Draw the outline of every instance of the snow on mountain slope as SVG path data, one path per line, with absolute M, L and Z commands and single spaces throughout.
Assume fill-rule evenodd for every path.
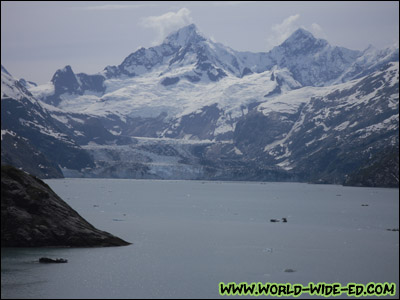
M 73 112 L 83 112 L 101 115 L 109 112 L 117 114 L 120 113 L 131 116 L 149 116 L 154 117 L 165 111 L 171 117 L 178 116 L 190 113 L 210 104 L 217 103 L 222 107 L 232 108 L 263 96 L 274 88 L 276 84 L 270 80 L 271 72 L 267 72 L 259 74 L 252 74 L 243 79 L 232 76 L 228 76 L 217 83 L 199 83 L 195 84 L 188 81 L 181 81 L 172 86 L 165 86 L 156 81 L 157 77 L 154 73 L 143 75 L 139 77 L 110 79 L 105 82 L 106 88 L 105 94 L 100 97 L 98 95 L 86 94 L 79 96 L 62 95 L 63 100 L 59 106 L 62 109 Z
M 66 135 L 55 129 L 55 125 L 47 123 L 50 118 L 48 113 L 29 91 L 7 72 L 2 72 L 1 77 L 1 87 L 2 91 L 1 100 L 5 103 L 4 109 L 12 113 L 9 109 L 13 106 L 17 108 L 22 108 L 26 111 L 26 116 L 20 115 L 18 122 L 22 125 L 37 130 L 42 134 L 46 135 L 67 143 L 74 144 Z M 6 101 L 11 101 L 10 104 L 6 105 Z M 9 119 L 8 119 L 3 121 L 5 122 Z
M 57 70 L 49 84 L 29 88 L 30 92 L 44 102 L 53 119 L 62 124 L 63 130 L 96 158 L 96 168 L 86 172 L 90 176 L 120 176 L 114 171 L 123 167 L 126 177 L 170 176 L 173 164 L 181 166 L 189 178 L 195 174 L 219 179 L 240 178 L 244 179 L 275 180 L 299 178 L 314 181 L 319 175 L 328 181 L 341 180 L 352 169 L 364 165 L 369 155 L 376 154 L 388 144 L 398 144 L 398 116 L 398 52 L 397 48 L 378 50 L 371 47 L 362 52 L 330 45 L 326 40 L 316 38 L 304 29 L 298 29 L 282 44 L 265 53 L 239 52 L 207 38 L 192 24 L 169 35 L 160 45 L 146 49 L 141 48 L 127 56 L 120 65 L 107 67 L 95 75 L 75 74 L 70 66 Z M 151 138 L 151 147 L 165 153 L 175 153 L 173 158 L 144 153 L 141 144 L 131 138 Z M 179 152 L 182 147 L 170 144 L 173 139 L 187 143 L 197 141 L 203 144 L 189 147 L 188 153 Z M 124 168 L 122 158 L 129 158 L 129 150 L 137 156 L 139 165 L 132 163 L 129 168 Z
M 122 119 L 129 117 L 155 117 L 167 112 L 167 120 L 178 119 L 185 115 L 194 114 L 203 108 L 217 104 L 218 109 L 223 111 L 223 118 L 235 118 L 243 114 L 245 108 L 252 103 L 264 102 L 266 98 L 306 86 L 322 86 L 334 81 L 340 82 L 347 78 L 353 78 L 355 65 L 360 64 L 363 56 L 369 63 L 373 58 L 383 54 L 370 54 L 367 59 L 366 53 L 329 45 L 327 41 L 314 38 L 312 34 L 302 29 L 295 31 L 285 42 L 266 53 L 239 52 L 212 41 L 199 32 L 195 25 L 191 24 L 169 35 L 161 45 L 146 49 L 142 48 L 131 54 L 118 66 L 109 66 L 103 71 L 95 75 L 75 74 L 69 66 L 56 72 L 50 84 L 31 88 L 33 94 L 48 103 L 56 105 L 66 111 L 106 116 L 112 114 Z M 227 130 L 228 126 L 221 118 L 218 122 L 221 126 L 220 132 Z M 371 65 L 364 62 L 362 66 Z M 82 84 L 84 77 L 86 84 Z
M 43 84 L 35 86 L 36 87 L 30 87 L 29 90 L 33 96 L 37 99 L 45 99 L 49 96 L 53 95 L 55 91 L 55 88 L 53 83 L 52 82 L 48 82 L 48 83 Z
M 329 165 L 333 163 L 329 172 L 349 172 L 350 166 L 361 160 L 367 160 L 369 156 L 380 151 L 386 147 L 398 146 L 399 113 L 399 62 L 389 64 L 384 68 L 365 77 L 342 84 L 323 88 L 309 87 L 290 92 L 258 106 L 257 110 L 263 113 L 263 121 L 253 122 L 250 116 L 247 122 L 251 122 L 253 132 L 257 132 L 257 127 L 262 126 L 272 119 L 274 127 L 270 127 L 269 133 L 260 139 L 265 144 L 259 144 L 259 151 L 256 150 L 252 142 L 253 148 L 247 150 L 248 154 L 260 157 L 261 147 L 265 158 L 271 166 L 275 160 L 275 164 L 287 170 L 298 169 L 304 170 L 313 165 L 324 164 Z M 246 129 L 242 138 L 239 130 L 235 142 L 241 151 L 246 153 L 246 146 L 251 135 Z M 239 129 L 246 128 L 244 122 Z M 328 152 L 333 151 L 334 155 Z
M 63 177 L 59 165 L 75 168 L 91 164 L 91 159 L 79 147 L 73 139 L 62 130 L 58 121 L 52 117 L 48 110 L 44 108 L 41 102 L 36 99 L 21 83 L 2 67 L 1 78 L 1 108 L 2 150 L 1 156 L 3 162 L 19 167 L 41 177 Z
M 394 46 L 385 49 L 379 50 L 371 45 L 363 51 L 361 56 L 358 57 L 344 73 L 335 80 L 332 84 L 340 83 L 345 82 L 351 79 L 359 78 L 379 69 L 386 64 L 390 62 L 399 61 L 399 49 Z
M 322 86 L 338 77 L 349 68 L 354 61 L 360 56 L 360 52 L 351 50 L 341 47 L 335 47 L 330 45 L 326 40 L 320 39 L 316 39 L 312 34 L 305 30 L 300 28 L 293 33 L 287 40 L 280 45 L 273 48 L 269 53 L 271 57 L 279 67 L 287 67 L 293 74 L 295 79 L 305 86 Z
M 12 98 L 16 100 L 20 100 L 24 98 L 28 100 L 32 103 L 34 103 L 37 101 L 32 98 L 32 94 L 18 81 L 14 78 L 12 76 L 6 69 L 2 64 L 1 67 L 1 99 Z
M 333 86 L 321 87 L 305 87 L 294 89 L 285 86 L 286 82 L 295 84 L 287 70 L 277 70 L 248 75 L 249 82 L 231 75 L 214 84 L 192 84 L 191 96 L 187 99 L 179 95 L 187 95 L 187 85 L 181 82 L 169 88 L 152 83 L 150 74 L 136 78 L 114 79 L 115 84 L 125 85 L 121 80 L 129 80 L 137 86 L 145 86 L 149 93 L 158 87 L 161 99 L 175 98 L 175 102 L 170 101 L 172 118 L 166 118 L 163 126 L 159 127 L 157 138 L 135 138 L 139 143 L 116 145 L 90 143 L 84 147 L 95 159 L 97 167 L 86 171 L 85 176 L 99 176 L 149 178 L 207 178 L 209 165 L 204 165 L 204 159 L 217 169 L 218 178 L 235 178 L 237 171 L 244 176 L 254 176 L 271 180 L 286 178 L 279 170 L 302 174 L 301 179 L 327 172 L 326 178 L 339 178 L 352 169 L 330 152 L 335 149 L 356 166 L 383 147 L 398 143 L 395 136 L 398 129 L 398 63 L 392 63 L 382 69 L 362 78 Z M 333 160 L 340 171 L 332 174 L 324 166 L 324 162 Z M 280 92 L 264 97 L 266 92 L 273 90 L 278 86 L 282 87 Z M 126 99 L 121 101 L 119 109 L 129 108 L 130 102 Z M 261 168 L 258 175 L 245 175 L 254 167 Z M 108 117 L 105 101 L 99 103 L 104 106 L 97 109 Z M 150 97 L 147 107 L 152 106 L 152 113 L 158 103 L 153 103 Z M 258 98 L 250 98 L 247 93 L 254 94 L 258 90 Z M 207 94 L 212 94 L 214 98 L 201 101 Z M 137 97 L 144 92 L 130 91 Z M 304 170 L 311 167 L 309 174 L 303 174 Z M 143 109 L 136 117 L 146 113 Z M 265 174 L 264 168 L 273 173 Z M 166 95 L 160 91 L 170 91 Z M 129 91 L 133 84 L 124 90 Z M 283 78 L 279 84 L 277 78 Z
M 234 125 L 228 125 L 246 113 L 249 105 L 266 100 L 267 95 L 279 90 L 276 94 L 283 93 L 302 86 L 292 78 L 289 70 L 276 70 L 250 74 L 242 78 L 237 77 L 230 74 L 217 82 L 202 82 L 194 83 L 182 80 L 173 85 L 165 86 L 158 81 L 158 72 L 145 73 L 141 76 L 112 78 L 105 81 L 105 95 L 88 91 L 81 95 L 64 94 L 60 96 L 61 101 L 58 108 L 70 113 L 78 113 L 106 117 L 111 114 L 117 116 L 123 120 L 129 117 L 155 118 L 163 113 L 167 113 L 166 122 L 170 122 L 178 126 L 182 117 L 202 112 L 203 108 L 215 105 L 222 112 L 213 134 L 206 137 L 212 139 L 225 132 L 234 130 Z M 35 94 L 40 95 L 49 86 L 45 86 L 42 90 L 39 86 L 30 90 Z M 160 136 L 170 136 L 171 127 L 163 132 L 160 132 Z M 179 70 L 186 68 L 182 66 Z

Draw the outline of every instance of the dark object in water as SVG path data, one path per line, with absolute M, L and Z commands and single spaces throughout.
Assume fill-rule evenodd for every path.
M 293 269 L 285 269 L 284 272 L 290 273 L 295 272 L 297 271 Z
M 287 222 L 287 218 L 282 218 L 282 222 L 286 223 Z
M 367 204 L 361 204 L 361 206 L 370 206 Z
M 39 259 L 39 262 L 42 263 L 66 263 L 69 261 L 66 259 L 59 258 L 57 259 L 53 259 L 45 257 L 43 257 Z
M 387 229 L 387 231 L 399 231 L 399 229 L 398 228 L 395 228 L 391 229 Z
M 276 219 L 270 219 L 270 222 L 280 222 L 280 220 Z

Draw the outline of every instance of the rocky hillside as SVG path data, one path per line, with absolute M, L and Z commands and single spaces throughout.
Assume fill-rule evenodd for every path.
M 2 165 L 1 170 L 1 243 L 2 247 L 47 247 L 51 246 L 70 247 L 94 247 L 117 246 L 129 245 L 129 243 L 106 232 L 97 229 L 90 224 L 51 190 L 49 186 L 39 179 L 22 171 L 15 169 L 14 167 Z
M 382 152 L 375 155 L 370 159 L 365 162 L 365 164 L 356 171 L 348 176 L 345 181 L 343 185 L 356 186 L 381 187 L 399 187 L 399 150 L 398 146 L 393 148 L 389 148 Z
M 74 168 L 80 168 L 93 165 L 93 162 L 87 153 L 81 149 L 73 137 L 65 130 L 64 125 L 48 112 L 44 104 L 39 101 L 17 80 L 2 66 L 1 79 L 1 141 L 2 145 L 1 150 L 1 158 L 2 162 L 22 168 L 41 178 L 56 178 L 63 177 L 60 167 L 67 166 Z

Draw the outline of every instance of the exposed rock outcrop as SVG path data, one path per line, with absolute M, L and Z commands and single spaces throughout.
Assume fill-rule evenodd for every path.
M 389 147 L 382 152 L 378 153 L 369 160 L 356 171 L 349 175 L 345 180 L 344 185 L 351 186 L 380 187 L 389 187 L 394 188 L 399 187 L 399 147 Z
M 1 166 L 1 243 L 2 247 L 42 247 L 49 246 L 72 247 L 92 247 L 121 246 L 131 244 L 109 233 L 97 229 L 85 220 L 56 194 L 51 189 L 49 186 L 39 179 L 29 174 L 9 166 Z

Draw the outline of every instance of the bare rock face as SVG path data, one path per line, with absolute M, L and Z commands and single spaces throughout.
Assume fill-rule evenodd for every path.
M 51 189 L 49 186 L 39 179 L 13 167 L 1 165 L 1 243 L 2 247 L 44 247 L 48 246 L 71 247 L 95 247 L 118 246 L 129 245 L 129 243 L 109 233 L 97 229 L 90 224 L 85 220 L 56 194 Z

